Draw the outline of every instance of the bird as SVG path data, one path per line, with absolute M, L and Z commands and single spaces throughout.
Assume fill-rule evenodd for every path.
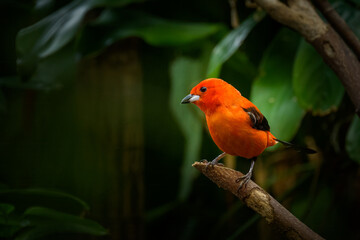
M 206 165 L 206 171 L 208 166 L 223 165 L 218 161 L 228 154 L 235 156 L 239 156 L 250 160 L 251 162 L 249 171 L 244 175 L 236 180 L 239 185 L 238 191 L 249 182 L 252 176 L 255 162 L 257 158 L 265 149 L 278 143 L 281 143 L 287 146 L 309 154 L 317 152 L 308 148 L 298 146 L 288 142 L 277 139 L 270 131 L 270 127 L 266 118 L 254 104 L 246 98 L 233 86 L 222 79 L 214 78 L 210 78 L 202 81 L 195 86 L 186 97 L 182 99 L 181 104 L 193 103 L 204 112 L 209 132 L 214 142 L 223 153 L 222 153 Z

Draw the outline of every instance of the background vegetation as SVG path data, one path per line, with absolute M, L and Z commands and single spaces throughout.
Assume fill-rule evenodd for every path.
M 277 235 L 253 212 L 245 207 L 230 194 L 219 189 L 191 167 L 192 163 L 203 158 L 210 160 L 220 153 L 207 132 L 203 116 L 195 106 L 181 106 L 180 102 L 198 82 L 208 77 L 220 77 L 232 84 L 257 105 L 269 121 L 273 134 L 280 139 L 316 149 L 319 153 L 310 157 L 284 148 L 270 149 L 263 154 L 255 166 L 254 180 L 268 191 L 301 220 L 326 239 L 360 239 L 360 232 L 355 219 L 359 212 L 360 194 L 360 122 L 340 82 L 315 51 L 297 33 L 278 24 L 261 11 L 247 8 L 242 1 L 238 1 L 239 28 L 231 24 L 231 8 L 227 1 L 193 1 L 83 0 L 64 1 L 44 0 L 30 1 L 10 0 L 1 2 L 0 123 L 0 238 L 14 239 L 77 239 L 278 239 Z M 334 7 L 360 37 L 360 2 L 356 0 L 332 1 Z M 229 158 L 224 160 L 228 166 L 247 172 L 249 165 L 248 160 Z

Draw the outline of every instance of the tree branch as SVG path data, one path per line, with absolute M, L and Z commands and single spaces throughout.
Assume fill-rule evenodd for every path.
M 282 24 L 290 27 L 299 32 L 317 51 L 340 79 L 355 107 L 355 112 L 360 116 L 360 63 L 356 56 L 348 47 L 340 36 L 335 32 L 331 26 L 323 22 L 317 13 L 314 7 L 309 0 L 288 0 L 287 5 L 278 0 L 254 0 L 254 2 L 264 9 L 271 17 Z
M 339 34 L 356 55 L 359 60 L 360 58 L 360 42 L 359 40 L 351 29 L 347 24 L 335 10 L 327 0 L 315 0 L 313 1 L 315 5 L 324 16 L 331 25 Z
M 289 239 L 319 240 L 323 238 L 314 232 L 308 227 L 300 221 L 285 208 L 263 189 L 252 181 L 249 181 L 245 187 L 238 192 L 239 183 L 236 183 L 236 179 L 244 175 L 242 173 L 229 168 L 217 166 L 206 168 L 206 163 L 195 162 L 192 166 L 199 170 L 201 172 L 220 187 L 231 192 L 248 206 L 258 213 L 273 227 Z

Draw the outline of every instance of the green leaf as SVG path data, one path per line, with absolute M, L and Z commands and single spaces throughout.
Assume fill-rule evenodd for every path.
M 21 190 L 0 190 L 0 197 L 1 201 L 16 206 L 16 210 L 22 211 L 31 206 L 42 206 L 56 209 L 62 211 L 79 214 L 89 209 L 89 206 L 83 201 L 76 197 L 69 194 L 58 191 L 53 190 L 41 189 L 25 189 Z
M 51 209 L 39 207 L 34 207 L 27 210 L 24 214 L 26 220 L 28 221 L 29 225 L 33 227 L 18 236 L 15 240 L 27 240 L 38 239 L 41 237 L 47 236 L 58 233 L 78 233 L 94 235 L 105 235 L 109 232 L 97 223 L 91 220 L 82 218 L 81 217 L 56 211 Z
M 50 56 L 72 41 L 83 23 L 86 13 L 92 8 L 108 6 L 121 6 L 137 1 L 131 0 L 124 0 L 120 1 L 110 0 L 75 0 L 36 23 L 19 31 L 16 41 L 17 50 L 19 54 L 18 61 L 19 70 L 21 74 L 27 77 L 30 77 L 36 69 L 38 61 Z
M 197 171 L 191 166 L 195 161 L 199 160 L 202 140 L 202 125 L 196 114 L 195 106 L 189 106 L 181 105 L 180 101 L 189 93 L 191 89 L 202 77 L 201 73 L 202 65 L 200 61 L 184 57 L 178 57 L 172 64 L 170 69 L 171 77 L 170 102 L 170 107 L 182 131 L 186 141 L 185 143 L 184 158 L 181 170 L 181 175 L 179 195 L 179 200 L 185 200 L 190 193 L 192 182 Z
M 286 29 L 282 29 L 272 42 L 266 51 L 260 64 L 260 73 L 257 79 L 254 81 L 251 92 L 251 101 L 257 106 L 267 119 L 271 128 L 271 131 L 275 137 L 285 141 L 288 141 L 292 139 L 296 133 L 301 123 L 301 121 L 304 115 L 304 111 L 299 106 L 292 90 L 292 61 L 295 56 L 297 45 L 299 41 L 299 36 L 295 33 Z
M 241 94 L 244 96 L 250 96 L 250 92 L 253 81 L 258 75 L 258 66 L 255 66 L 250 60 L 245 52 L 241 51 L 237 51 L 229 60 L 224 63 L 222 67 L 221 78 L 226 79 L 226 81 L 231 82 L 237 89 L 241 89 Z
M 139 2 L 144 2 L 144 0 L 90 0 L 91 3 L 90 4 L 94 7 L 122 7 L 129 4 Z
M 25 83 L 40 89 L 47 90 L 59 89 L 63 87 L 66 83 L 71 82 L 75 79 L 76 71 L 76 54 L 72 44 L 68 44 L 67 46 L 63 47 L 61 51 L 57 51 L 57 52 L 39 61 L 37 68 L 30 80 Z
M 251 31 L 259 21 L 261 21 L 265 15 L 262 11 L 258 14 L 255 14 L 248 17 L 240 26 L 233 30 L 219 42 L 213 50 L 210 59 L 209 65 L 207 71 L 207 77 L 218 77 L 223 63 L 227 61 L 238 49 L 242 44 Z
M 21 220 L 16 216 L 13 213 L 15 209 L 14 205 L 9 204 L 5 203 L 0 203 L 0 238 L 9 238 L 9 239 L 22 227 L 21 224 Z
M 74 80 L 76 71 L 76 55 L 73 46 L 69 44 L 62 49 L 47 57 L 38 61 L 36 68 L 30 77 L 27 81 L 22 80 L 21 76 L 12 76 L 4 77 L 0 78 L 0 84 L 7 87 L 18 88 L 30 89 L 43 90 L 49 90 L 58 89 L 62 88 L 65 83 Z
M 43 58 L 48 56 L 67 44 L 75 35 L 80 26 L 87 11 L 93 8 L 102 6 L 115 5 L 120 6 L 137 1 L 129 0 L 118 1 L 112 0 L 76 0 L 71 2 L 67 5 L 45 18 L 35 24 L 23 29 L 18 33 L 17 40 L 17 48 L 20 53 L 24 55 L 34 53 L 40 58 Z
M 11 216 L 12 217 L 8 217 L 0 216 L 0 239 L 13 239 L 13 236 L 23 227 L 22 224 L 21 220 L 15 218 Z
M 0 77 L 0 85 L 3 86 L 10 88 L 30 89 L 39 90 L 48 90 L 50 86 L 46 87 L 42 84 L 39 84 L 35 82 L 29 81 L 25 81 L 27 82 L 22 81 L 20 77 L 16 75 L 14 76 L 12 76 Z M 54 85 L 51 85 L 50 88 L 54 88 Z M 1 102 L 1 98 L 0 100 Z
M 330 68 L 324 63 L 322 59 L 312 46 L 303 40 L 302 40 L 299 46 L 294 64 L 293 75 L 293 84 L 294 92 L 301 106 L 306 110 L 312 111 L 314 115 L 325 115 L 338 108 L 344 93 L 344 89 L 340 81 Z
M 87 54 L 98 51 L 112 44 L 120 39 L 128 37 L 137 37 L 141 38 L 149 44 L 156 46 L 177 46 L 187 44 L 207 37 L 216 32 L 220 29 L 221 25 L 217 24 L 201 23 L 196 23 L 173 21 L 157 17 L 143 12 L 119 9 L 119 10 L 108 9 L 103 12 L 99 19 L 85 29 L 79 45 L 84 48 L 80 51 L 84 54 Z
M 360 164 L 360 120 L 358 116 L 354 116 L 354 118 L 351 124 L 346 137 L 346 149 L 348 154 L 350 158 Z
M 0 203 L 0 215 L 8 215 L 12 212 L 13 212 L 15 208 L 14 206 L 10 204 Z
M 35 70 L 38 61 L 42 58 L 47 57 L 61 48 L 71 41 L 79 28 L 84 16 L 91 6 L 89 1 L 76 0 L 72 2 L 45 18 L 35 24 L 21 30 L 17 35 L 16 44 L 19 55 L 18 62 L 20 74 L 21 73 L 26 76 L 31 76 Z

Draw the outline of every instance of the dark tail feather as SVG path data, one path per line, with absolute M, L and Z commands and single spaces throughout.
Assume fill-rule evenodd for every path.
M 274 140 L 275 140 L 290 148 L 292 148 L 298 151 L 303 152 L 307 154 L 313 154 L 317 152 L 315 150 L 304 147 L 298 146 L 291 143 L 280 140 L 275 138 Z

